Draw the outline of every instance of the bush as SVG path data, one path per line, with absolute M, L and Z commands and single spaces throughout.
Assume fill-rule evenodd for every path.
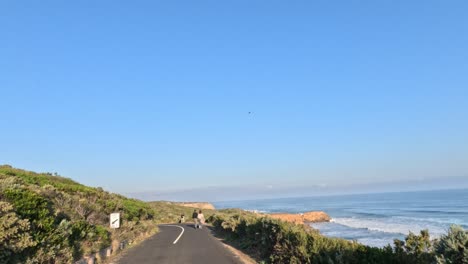
M 13 210 L 13 206 L 8 203 L 0 201 L 0 263 L 13 263 L 19 261 L 17 257 L 26 249 L 30 247 L 37 245 L 32 239 L 29 233 L 28 234 L 30 228 L 29 221 L 27 220 L 20 219 L 17 214 Z
M 124 210 L 123 218 L 126 220 L 131 221 L 135 221 L 151 219 L 153 217 L 154 213 L 153 211 L 148 204 L 141 201 L 139 201 L 135 199 L 124 199 L 123 202 L 123 212 Z
M 46 236 L 47 232 L 50 232 L 54 227 L 54 218 L 51 211 L 51 205 L 47 200 L 33 192 L 26 189 L 6 189 L 4 192 L 5 199 L 10 202 L 14 207 L 17 214 L 23 219 L 29 219 L 31 222 L 32 232 L 34 240 L 39 243 Z
M 468 232 L 464 230 L 459 226 L 454 225 L 450 227 L 447 235 L 442 236 L 439 241 L 435 243 L 435 248 L 437 263 L 443 264 L 454 263 L 468 263 Z

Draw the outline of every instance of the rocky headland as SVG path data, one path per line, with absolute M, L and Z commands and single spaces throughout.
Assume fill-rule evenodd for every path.
M 329 215 L 322 211 L 312 211 L 303 213 L 298 214 L 282 213 L 276 213 L 268 214 L 270 217 L 297 224 L 302 224 L 318 222 L 328 222 L 332 219 Z
M 215 210 L 215 206 L 210 203 L 206 202 L 179 202 L 175 204 L 177 204 L 182 206 L 195 208 L 199 209 L 214 210 Z

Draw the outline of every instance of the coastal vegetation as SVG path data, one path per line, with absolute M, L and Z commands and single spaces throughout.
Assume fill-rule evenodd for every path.
M 177 203 L 161 201 L 148 203 L 105 191 L 101 188 L 89 187 L 52 173 L 37 173 L 14 168 L 4 164 L 0 169 L 0 263 L 72 263 L 84 256 L 114 245 L 116 241 L 138 242 L 157 232 L 157 224 L 177 222 L 182 214 L 188 222 L 194 209 Z M 405 240 L 395 240 L 394 245 L 380 248 L 366 246 L 359 243 L 342 239 L 325 237 L 309 226 L 237 209 L 214 210 L 204 208 L 203 213 L 219 235 L 264 263 L 383 263 L 437 263 L 441 264 L 458 263 L 468 263 L 468 233 L 461 227 L 453 226 L 447 234 L 435 240 L 430 238 L 428 230 L 424 230 L 417 234 L 410 233 Z M 109 213 L 119 212 L 121 216 L 121 228 L 113 230 L 109 226 Z
M 55 173 L 37 173 L 14 168 L 4 164 L 0 169 L 0 263 L 70 263 L 86 255 L 98 252 L 102 249 L 115 245 L 115 241 L 125 241 L 132 243 L 142 240 L 157 232 L 157 225 L 163 223 L 176 222 L 181 214 L 191 214 L 193 209 L 167 202 L 160 202 L 148 203 L 105 191 L 101 188 L 93 188 L 77 183 L 70 179 L 62 177 Z M 114 230 L 109 228 L 109 213 L 119 212 L 121 216 L 120 228 Z
M 468 233 L 459 226 L 452 226 L 447 234 L 438 239 L 431 240 L 428 231 L 424 230 L 417 234 L 410 233 L 404 240 L 395 240 L 393 246 L 389 245 L 383 248 L 371 247 L 352 241 L 336 238 L 328 238 L 306 225 L 288 222 L 266 216 L 261 216 L 240 210 L 222 210 L 213 215 L 209 219 L 216 231 L 228 241 L 255 257 L 259 261 L 270 263 L 295 263 L 358 264 L 393 263 L 412 264 L 435 263 L 443 264 L 468 263 Z

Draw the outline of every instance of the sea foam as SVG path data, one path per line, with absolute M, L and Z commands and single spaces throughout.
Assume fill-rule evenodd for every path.
M 402 218 L 394 217 L 375 219 L 368 219 L 349 217 L 345 217 L 341 218 L 333 218 L 331 222 L 350 227 L 355 228 L 362 228 L 370 230 L 375 231 L 390 233 L 394 233 L 406 235 L 410 232 L 414 233 L 418 233 L 422 230 L 427 229 L 429 230 L 431 236 L 434 238 L 438 237 L 446 232 L 447 228 L 444 226 L 436 222 L 430 222 L 423 219 L 418 219 L 414 218 L 411 220 Z

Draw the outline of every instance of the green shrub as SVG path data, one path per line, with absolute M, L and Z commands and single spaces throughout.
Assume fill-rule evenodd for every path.
M 437 255 L 437 263 L 443 264 L 454 263 L 468 263 L 468 232 L 464 230 L 459 226 L 454 225 L 450 227 L 447 235 L 442 236 L 439 241 L 435 245 L 435 251 Z
M 123 213 L 124 211 L 123 218 L 126 220 L 131 221 L 135 221 L 151 219 L 153 217 L 154 213 L 153 211 L 148 204 L 141 201 L 139 201 L 135 199 L 124 199 L 123 202 Z
M 34 241 L 41 242 L 48 232 L 50 232 L 54 227 L 54 220 L 55 220 L 51 211 L 51 205 L 47 200 L 33 192 L 26 189 L 6 189 L 3 194 L 7 201 L 9 201 L 14 207 L 17 214 L 23 219 L 29 219 L 31 223 Z
M 13 210 L 13 206 L 8 203 L 0 201 L 0 263 L 10 263 L 19 262 L 19 258 L 18 258 L 25 249 L 36 245 L 29 233 L 30 225 L 28 220 L 20 219 L 17 214 Z

